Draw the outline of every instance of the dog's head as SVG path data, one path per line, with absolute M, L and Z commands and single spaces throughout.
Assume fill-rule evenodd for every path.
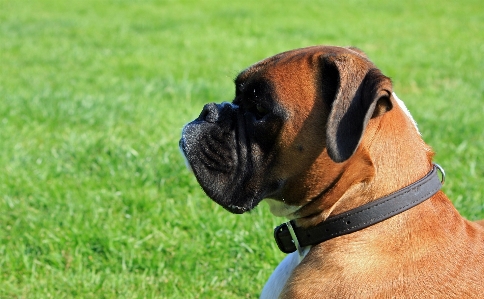
M 333 172 L 343 167 L 356 151 L 370 119 L 381 115 L 392 108 L 392 88 L 390 79 L 385 77 L 367 58 L 359 49 L 322 46 L 316 46 L 282 53 L 259 62 L 240 73 L 235 80 L 235 97 L 231 103 L 211 104 L 205 105 L 199 117 L 184 127 L 180 143 L 180 147 L 201 186 L 208 196 L 231 212 L 242 213 L 252 209 L 264 198 L 272 198 L 293 205 L 300 205 L 319 192 L 315 180 L 324 180 L 324 176 L 328 177 L 328 187 Z

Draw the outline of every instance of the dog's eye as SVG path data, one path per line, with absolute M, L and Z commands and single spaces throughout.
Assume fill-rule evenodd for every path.
M 255 104 L 254 104 L 249 107 L 248 107 L 247 111 L 254 115 L 256 120 L 260 120 L 261 119 L 269 113 L 269 112 L 262 104 L 258 103 L 257 103 Z
M 258 102 L 255 106 L 256 109 L 259 114 L 264 114 L 264 115 L 268 113 L 268 111 L 259 103 Z

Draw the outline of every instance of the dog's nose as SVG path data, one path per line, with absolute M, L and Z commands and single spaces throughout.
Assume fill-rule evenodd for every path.
M 214 123 L 220 120 L 220 118 L 222 114 L 227 112 L 230 110 L 234 110 L 236 106 L 232 104 L 227 102 L 220 103 L 222 104 L 210 103 L 205 105 L 199 117 L 199 120 L 202 120 L 210 123 Z
M 199 119 L 210 123 L 214 123 L 218 120 L 219 116 L 219 110 L 216 103 L 210 103 L 205 105 L 204 105 L 203 109 L 199 117 Z

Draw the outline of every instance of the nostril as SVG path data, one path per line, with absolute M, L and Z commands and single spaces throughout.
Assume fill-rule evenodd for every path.
M 200 120 L 203 120 L 211 123 L 215 123 L 218 119 L 219 116 L 218 109 L 215 103 L 211 103 L 205 105 L 199 117 Z

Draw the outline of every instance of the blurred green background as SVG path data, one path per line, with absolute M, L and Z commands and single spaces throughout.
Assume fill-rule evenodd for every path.
M 0 298 L 256 298 L 273 269 L 283 257 L 272 240 L 272 228 L 283 220 L 270 216 L 265 204 L 247 215 L 231 215 L 208 199 L 184 166 L 177 144 L 183 124 L 197 116 L 204 103 L 230 101 L 235 93 L 231 82 L 240 70 L 259 60 L 285 50 L 317 44 L 356 46 L 364 50 L 382 71 L 393 79 L 395 91 L 412 112 L 425 139 L 437 153 L 436 159 L 449 173 L 444 188 L 462 214 L 471 219 L 484 218 L 484 132 L 482 116 L 484 112 L 484 4 L 482 0 L 444 1 L 309 1 L 259 1 L 91 0 L 0 0 Z

